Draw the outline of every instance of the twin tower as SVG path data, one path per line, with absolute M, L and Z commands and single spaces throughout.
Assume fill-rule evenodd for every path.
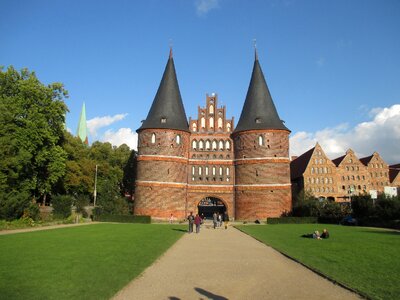
M 180 92 L 175 70 L 174 61 L 171 52 L 159 87 L 147 117 L 138 130 L 138 159 L 134 207 L 134 215 L 148 215 L 156 219 L 168 219 L 171 215 L 181 220 L 191 212 L 210 216 L 215 212 L 227 212 L 231 219 L 240 220 L 254 220 L 280 216 L 283 212 L 291 210 L 291 193 L 289 147 L 289 137 L 290 131 L 279 117 L 268 88 L 256 53 L 250 84 L 240 118 L 235 128 L 233 118 L 227 120 L 225 106 L 218 107 L 218 98 L 216 94 L 206 95 L 206 107 L 198 107 L 198 119 L 187 119 Z

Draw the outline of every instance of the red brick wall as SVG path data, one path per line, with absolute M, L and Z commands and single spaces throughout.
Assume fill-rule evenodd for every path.
M 235 174 L 236 180 L 235 193 L 236 219 L 243 220 L 265 219 L 268 217 L 279 217 L 283 212 L 291 210 L 290 162 L 289 155 L 289 132 L 281 130 L 255 130 L 238 133 L 234 135 L 235 159 L 236 170 Z M 260 146 L 259 139 L 261 135 L 263 143 Z

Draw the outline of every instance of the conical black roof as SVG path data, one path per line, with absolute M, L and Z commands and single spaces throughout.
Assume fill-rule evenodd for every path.
M 236 127 L 233 133 L 250 130 L 265 129 L 276 129 L 289 130 L 283 123 L 278 114 L 271 96 L 256 53 L 251 79 L 247 94 L 240 118 Z
M 138 132 L 144 129 L 173 129 L 185 131 L 189 131 L 189 128 L 180 92 L 171 51 L 161 82 L 147 117 L 140 128 L 137 130 Z

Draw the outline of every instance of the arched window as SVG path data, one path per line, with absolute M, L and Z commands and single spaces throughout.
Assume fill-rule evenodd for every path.
M 209 167 L 205 167 L 205 175 L 208 176 L 209 174 Z
M 195 149 L 197 148 L 197 142 L 198 141 L 194 140 L 192 142 L 192 148 Z
M 152 133 L 151 138 L 151 142 L 153 145 L 156 141 L 156 134 L 154 133 Z
M 195 133 L 197 130 L 197 125 L 198 124 L 194 123 L 192 125 L 192 129 Z
M 176 137 L 176 143 L 179 145 L 181 142 L 181 136 L 178 134 Z
M 209 127 L 212 128 L 214 127 L 214 118 L 212 117 L 210 117 L 209 122 Z
M 201 127 L 204 128 L 205 128 L 205 119 L 203 116 L 201 119 Z
M 214 113 L 214 106 L 211 104 L 209 107 L 209 113 L 212 114 Z
M 229 176 L 230 174 L 230 169 L 228 166 L 226 169 L 226 175 Z
M 217 148 L 217 143 L 214 139 L 212 142 L 212 150 L 216 150 Z
M 315 173 L 314 172 L 314 168 L 312 166 L 311 170 L 311 174 Z
M 210 150 L 210 142 L 208 139 L 206 142 L 206 150 Z
M 212 168 L 212 175 L 215 176 L 216 174 L 216 168 L 214 165 Z
M 261 147 L 264 143 L 264 139 L 262 135 L 259 135 L 258 139 L 258 143 Z
M 230 141 L 226 141 L 225 146 L 226 149 L 229 150 L 230 150 Z
M 195 175 L 195 168 L 196 167 L 192 166 L 192 175 Z
M 222 140 L 220 140 L 219 143 L 219 149 L 222 150 L 223 150 L 224 146 L 223 148 L 223 144 L 224 144 Z
M 199 143 L 199 149 L 202 150 L 203 150 L 204 146 L 204 144 L 203 140 L 200 140 Z
M 202 169 L 201 165 L 198 169 L 199 176 L 203 175 L 202 174 Z
M 222 176 L 223 174 L 223 168 L 221 167 L 219 167 L 219 175 Z
M 231 124 L 228 122 L 226 126 L 227 127 L 227 131 L 230 132 L 231 130 Z
M 219 117 L 218 120 L 218 128 L 220 128 L 221 129 L 223 125 L 223 122 L 221 117 Z

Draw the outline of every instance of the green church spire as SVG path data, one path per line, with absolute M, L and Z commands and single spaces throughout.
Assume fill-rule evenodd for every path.
M 88 145 L 87 125 L 86 120 L 86 113 L 85 104 L 84 102 L 82 108 L 78 125 L 77 134 L 77 135 L 81 140 L 81 141 L 87 145 Z

